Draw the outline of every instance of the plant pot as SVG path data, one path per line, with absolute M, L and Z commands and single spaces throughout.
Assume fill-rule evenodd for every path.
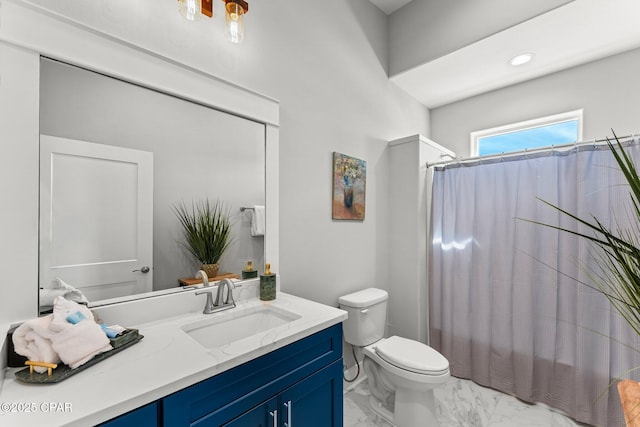
M 639 405 L 640 401 L 640 383 L 630 380 L 621 380 L 617 386 L 625 419 L 626 425 L 628 427 L 640 427 L 640 409 Z
M 216 264 L 203 264 L 201 265 L 201 269 L 205 271 L 205 272 L 209 278 L 212 278 L 218 275 L 219 267 L 219 263 L 214 263 Z

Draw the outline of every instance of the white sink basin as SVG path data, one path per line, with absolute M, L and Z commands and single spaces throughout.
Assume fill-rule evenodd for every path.
M 210 318 L 187 324 L 182 326 L 182 330 L 204 347 L 209 349 L 222 346 L 281 326 L 300 318 L 300 315 L 278 308 L 270 306 L 260 306 L 262 307 L 237 308 L 209 315 Z

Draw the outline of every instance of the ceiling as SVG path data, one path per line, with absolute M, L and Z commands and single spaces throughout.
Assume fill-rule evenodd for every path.
M 369 0 L 374 4 L 380 9 L 388 15 L 392 13 L 403 6 L 412 0 Z
M 577 0 L 536 16 L 411 68 L 393 75 L 389 78 L 430 109 L 473 96 L 545 75 L 618 53 L 640 47 L 640 26 L 637 22 L 640 15 L 640 0 Z M 369 0 L 389 15 L 411 2 L 407 0 Z M 509 64 L 509 60 L 517 53 L 532 52 L 535 58 L 527 64 L 516 67 Z M 413 0 L 418 1 L 442 1 L 438 0 Z

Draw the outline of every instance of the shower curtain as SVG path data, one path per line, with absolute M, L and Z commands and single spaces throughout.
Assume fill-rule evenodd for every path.
M 566 149 L 436 167 L 434 172 L 430 264 L 430 344 L 449 359 L 452 374 L 513 395 L 530 402 L 542 402 L 563 411 L 578 421 L 600 426 L 624 425 L 617 390 L 609 382 L 617 376 L 640 380 L 638 373 L 627 371 L 640 366 L 639 339 L 600 293 L 576 281 L 589 282 L 587 271 L 595 266 L 592 260 L 593 247 L 581 238 L 527 221 L 531 220 L 584 231 L 567 217 L 536 198 L 541 198 L 583 218 L 594 216 L 607 225 L 624 227 L 630 217 L 629 189 L 608 148 L 589 144 Z M 640 147 L 636 141 L 627 149 L 633 159 L 640 159 Z

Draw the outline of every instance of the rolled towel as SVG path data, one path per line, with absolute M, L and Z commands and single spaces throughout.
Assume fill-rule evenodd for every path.
M 264 236 L 266 227 L 265 222 L 265 207 L 263 206 L 255 205 L 252 211 L 251 226 L 251 236 Z
M 94 317 L 90 310 L 85 306 L 58 296 L 54 301 L 54 305 L 50 330 L 55 333 L 50 338 L 54 350 L 58 353 L 60 360 L 73 369 L 77 368 L 88 361 L 96 355 L 112 349 L 108 338 L 100 326 L 94 321 Z M 75 325 L 67 320 L 71 315 L 81 319 Z
M 49 329 L 53 318 L 51 314 L 50 316 L 41 317 L 26 321 L 15 330 L 12 336 L 15 352 L 28 358 L 29 360 L 50 363 L 58 363 L 61 361 L 58 354 L 54 349 L 52 345 L 51 338 L 56 333 Z M 47 368 L 37 366 L 33 368 L 40 373 L 46 372 Z
M 59 278 L 56 278 L 52 283 L 52 288 L 40 288 L 40 300 L 39 304 L 42 306 L 49 306 L 53 305 L 53 302 L 57 296 L 63 296 L 65 299 L 85 304 L 88 304 L 89 301 L 81 291 L 70 285 Z

